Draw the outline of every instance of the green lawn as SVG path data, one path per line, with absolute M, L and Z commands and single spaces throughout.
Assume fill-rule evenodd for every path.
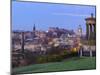
M 12 71 L 16 73 L 31 73 L 44 72 L 48 72 L 59 71 L 63 71 L 78 70 L 83 70 L 87 69 L 85 70 L 91 69 L 95 69 L 96 68 L 96 64 L 95 59 L 96 61 L 95 57 L 88 57 L 74 58 L 76 57 L 68 59 L 67 59 L 61 62 L 56 62 L 41 64 L 36 64 L 28 66 L 17 68 L 13 69 Z

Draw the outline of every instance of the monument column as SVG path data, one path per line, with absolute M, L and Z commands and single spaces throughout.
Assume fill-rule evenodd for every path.
M 92 28 L 93 30 L 92 24 L 88 25 L 90 26 L 90 34 L 89 38 L 90 40 L 94 38 L 92 37 L 93 35 Z
M 96 32 L 95 34 L 96 30 L 95 31 L 96 27 L 96 23 L 95 25 L 96 20 L 93 16 L 93 14 L 91 14 L 91 17 L 85 19 L 86 21 L 86 36 L 87 40 L 91 39 L 89 40 L 94 40 L 95 38 L 94 39 Z
M 93 38 L 96 39 L 96 26 L 97 25 L 93 24 L 94 30 L 94 34 Z
M 86 38 L 89 39 L 88 36 L 89 38 L 89 26 L 86 22 Z

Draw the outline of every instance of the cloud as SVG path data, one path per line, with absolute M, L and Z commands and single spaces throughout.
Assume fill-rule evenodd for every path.
M 67 13 L 53 13 L 53 15 L 62 15 L 73 16 L 85 17 L 89 16 L 91 15 L 83 14 L 79 14 Z

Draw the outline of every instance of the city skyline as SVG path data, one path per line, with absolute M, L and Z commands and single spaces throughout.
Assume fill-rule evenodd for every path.
M 63 4 L 45 3 L 29 2 L 19 2 L 13 1 L 12 4 L 12 30 L 22 30 L 31 31 L 33 26 L 34 26 L 35 23 L 35 25 L 37 30 L 46 30 L 44 31 L 48 30 L 49 27 L 57 27 L 61 28 L 68 29 L 76 31 L 77 30 L 79 25 L 81 25 L 83 29 L 84 34 L 86 30 L 85 19 L 86 18 L 91 16 L 91 13 L 93 13 L 95 18 L 95 6 L 92 6 L 78 5 Z

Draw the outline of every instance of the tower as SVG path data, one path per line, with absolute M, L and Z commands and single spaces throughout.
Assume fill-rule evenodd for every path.
M 33 37 L 34 39 L 35 35 L 36 28 L 34 23 L 33 30 Z
M 86 23 L 86 36 L 87 40 L 95 40 L 96 36 L 96 19 L 97 18 L 93 17 L 93 13 L 91 13 L 91 17 L 89 17 L 85 19 Z
M 81 38 L 82 36 L 82 29 L 81 25 L 79 25 L 78 32 L 79 37 Z

